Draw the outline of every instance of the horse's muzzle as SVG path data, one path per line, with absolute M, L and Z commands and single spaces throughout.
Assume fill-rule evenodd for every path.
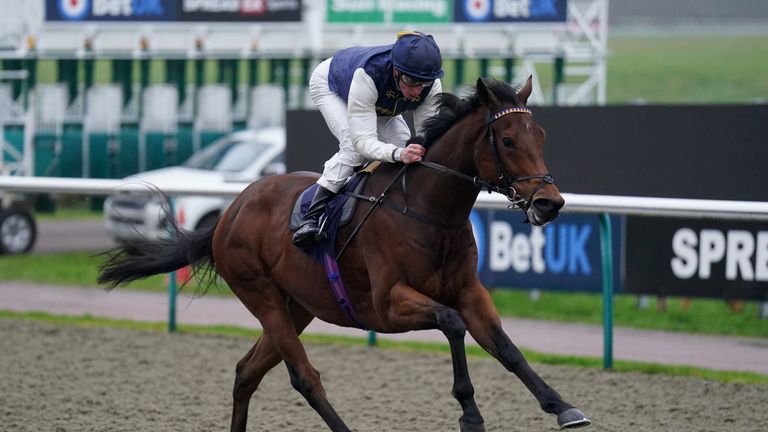
M 541 197 L 539 198 L 535 198 L 526 212 L 530 223 L 535 226 L 543 226 L 556 219 L 559 214 L 559 210 L 563 207 L 564 201 L 562 197 L 558 195 L 555 199 Z

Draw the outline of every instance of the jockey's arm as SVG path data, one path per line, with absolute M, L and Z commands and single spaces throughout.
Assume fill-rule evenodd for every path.
M 425 121 L 438 113 L 439 100 L 438 95 L 442 92 L 441 79 L 436 79 L 432 85 L 430 91 L 427 95 L 423 103 L 418 106 L 413 112 L 414 126 L 417 136 L 424 136 L 424 127 Z
M 362 69 L 357 69 L 354 73 L 349 92 L 348 101 L 348 115 L 349 131 L 353 145 L 360 154 L 367 159 L 388 162 L 394 162 L 393 156 L 398 147 L 393 144 L 379 141 L 377 130 L 377 115 L 375 109 L 375 105 L 378 98 L 378 92 L 372 78 Z

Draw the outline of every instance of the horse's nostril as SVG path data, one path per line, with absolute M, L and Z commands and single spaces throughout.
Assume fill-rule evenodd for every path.
M 560 210 L 564 204 L 562 200 L 555 201 L 550 199 L 544 198 L 538 198 L 533 201 L 533 206 L 540 212 L 544 214 L 549 214 L 554 213 Z

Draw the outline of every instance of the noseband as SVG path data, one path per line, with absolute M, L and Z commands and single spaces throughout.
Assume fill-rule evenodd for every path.
M 502 194 L 511 202 L 510 207 L 516 207 L 526 211 L 530 208 L 535 194 L 548 184 L 554 184 L 554 179 L 550 173 L 521 176 L 510 175 L 501 160 L 492 125 L 497 120 L 510 113 L 533 114 L 527 107 L 510 107 L 491 115 L 489 111 L 486 115 L 487 140 L 493 152 L 498 180 L 503 182 L 502 186 L 496 185 L 477 176 L 472 177 L 434 162 L 423 161 L 419 164 L 472 183 L 476 186 L 485 189 L 489 192 L 497 192 Z M 512 184 L 519 182 L 526 182 L 540 178 L 541 183 L 529 194 L 528 198 L 521 196 Z

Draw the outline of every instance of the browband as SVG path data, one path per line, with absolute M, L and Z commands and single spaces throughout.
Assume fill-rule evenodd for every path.
M 513 113 L 523 113 L 527 114 L 532 115 L 532 113 L 528 108 L 524 107 L 510 107 L 497 112 L 488 118 L 488 123 L 491 123 L 508 114 Z

